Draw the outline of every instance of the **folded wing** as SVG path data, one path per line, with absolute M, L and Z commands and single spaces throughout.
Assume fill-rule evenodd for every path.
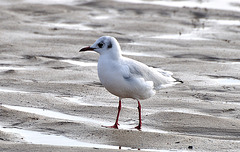
M 127 81 L 127 79 L 138 78 L 142 78 L 146 81 L 152 81 L 154 85 L 154 89 L 157 90 L 158 90 L 161 88 L 174 85 L 174 84 L 178 83 L 178 81 L 172 77 L 172 73 L 167 71 L 161 70 L 163 69 L 158 69 L 150 67 L 140 62 L 128 58 L 124 58 L 124 63 L 121 63 L 125 65 L 125 67 L 123 76 Z

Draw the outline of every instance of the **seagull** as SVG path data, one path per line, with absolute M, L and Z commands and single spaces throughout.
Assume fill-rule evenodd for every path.
M 100 54 L 98 61 L 98 76 L 102 84 L 108 91 L 114 95 L 119 97 L 119 101 L 117 117 L 114 126 L 103 126 L 105 127 L 118 129 L 118 125 L 119 125 L 118 121 L 121 109 L 121 100 L 124 98 L 130 98 L 134 99 L 138 102 L 139 122 L 138 126 L 134 127 L 140 131 L 142 126 L 141 115 L 141 105 L 139 100 L 147 99 L 155 95 L 156 91 L 164 87 L 171 86 L 175 84 L 181 82 L 172 77 L 172 73 L 167 71 L 150 67 L 145 64 L 135 60 L 122 56 L 122 52 L 120 46 L 118 42 L 114 37 L 108 36 L 103 36 L 97 39 L 95 43 L 89 46 L 83 48 L 78 52 L 92 51 L 96 52 Z

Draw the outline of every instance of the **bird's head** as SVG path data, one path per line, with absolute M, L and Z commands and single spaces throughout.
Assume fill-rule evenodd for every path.
M 96 40 L 96 41 L 93 45 L 86 47 L 82 48 L 79 52 L 90 51 L 94 51 L 100 54 L 100 55 L 107 54 L 111 54 L 115 56 L 121 55 L 121 50 L 120 46 L 118 42 L 114 37 L 107 36 L 103 36 Z

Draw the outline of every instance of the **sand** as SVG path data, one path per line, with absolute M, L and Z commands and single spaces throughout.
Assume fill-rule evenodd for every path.
M 115 1 L 61 1 L 57 3 L 34 3 L 29 0 L 1 0 L 0 5 L 0 93 L 0 151 L 6 152 L 29 151 L 70 151 L 121 151 L 139 150 L 152 151 L 238 151 L 240 147 L 240 77 L 239 73 L 240 65 L 239 53 L 240 43 L 240 25 L 239 21 L 240 15 L 238 11 L 211 9 L 196 7 L 173 7 L 143 3 L 138 4 Z M 132 128 L 138 124 L 137 102 L 131 99 L 123 99 L 119 130 L 101 127 L 103 125 L 110 125 L 114 123 L 117 114 L 118 98 L 106 91 L 99 81 L 97 74 L 97 66 L 98 54 L 89 52 L 79 53 L 80 48 L 87 45 L 91 45 L 97 38 L 104 35 L 109 35 L 117 38 L 122 48 L 124 56 L 130 57 L 153 67 L 161 68 L 174 73 L 174 77 L 180 79 L 185 83 L 160 90 L 154 97 L 141 101 L 143 126 L 142 132 Z

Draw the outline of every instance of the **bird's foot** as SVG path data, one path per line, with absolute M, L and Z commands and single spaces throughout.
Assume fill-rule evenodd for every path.
M 134 128 L 137 129 L 140 131 L 141 129 L 141 125 L 139 125 Z
M 115 123 L 113 126 L 104 126 L 102 125 L 103 126 L 101 127 L 110 128 L 118 129 L 118 125 L 120 125 Z

